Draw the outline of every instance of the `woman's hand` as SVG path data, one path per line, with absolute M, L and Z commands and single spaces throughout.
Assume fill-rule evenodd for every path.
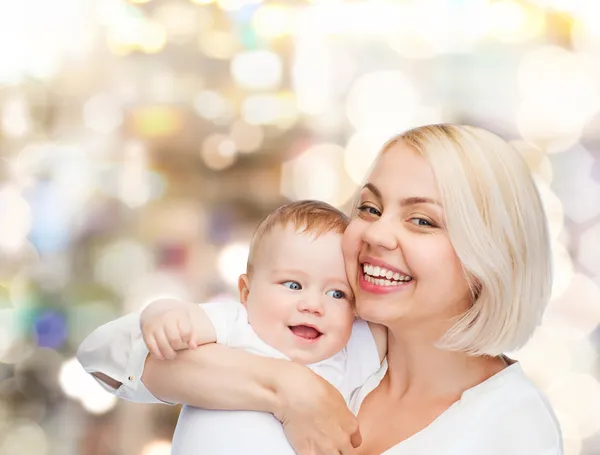
M 278 402 L 279 408 L 274 414 L 282 423 L 288 440 L 298 455 L 334 455 L 341 454 L 346 455 L 354 453 L 354 448 L 358 447 L 362 442 L 357 419 L 349 410 L 341 394 L 333 386 L 304 366 L 290 363 L 296 368 L 286 368 L 281 374 L 277 383 Z

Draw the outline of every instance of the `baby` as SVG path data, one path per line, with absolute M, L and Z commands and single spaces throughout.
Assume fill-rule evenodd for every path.
M 315 201 L 299 201 L 284 206 L 271 213 L 261 222 L 252 239 L 246 273 L 239 277 L 240 303 L 214 303 L 200 304 L 163 300 L 152 303 L 141 314 L 140 325 L 143 338 L 149 352 L 159 358 L 173 358 L 175 351 L 215 342 L 264 356 L 287 359 L 306 365 L 337 388 L 345 399 L 371 375 L 379 369 L 386 350 L 386 329 L 355 318 L 352 293 L 346 277 L 341 245 L 343 233 L 349 221 L 345 215 L 330 205 Z M 280 424 L 271 414 L 248 411 L 216 411 L 184 406 L 174 435 L 172 451 L 173 455 L 250 453 L 263 454 L 294 454 Z M 112 349 L 119 349 L 112 333 L 104 328 L 101 341 L 95 332 L 103 330 L 104 325 L 84 340 L 78 352 L 78 358 L 86 370 L 97 378 L 110 377 L 115 368 L 111 365 L 101 369 L 96 354 L 112 342 Z

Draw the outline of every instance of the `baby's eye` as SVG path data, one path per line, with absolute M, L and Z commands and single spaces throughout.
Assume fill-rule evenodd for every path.
M 331 291 L 327 291 L 326 295 L 333 297 L 335 299 L 342 299 L 346 297 L 345 293 L 343 291 L 337 290 L 329 290 Z
M 302 287 L 298 282 L 294 281 L 285 281 L 287 282 L 283 282 L 282 285 L 292 290 L 301 290 L 302 288 Z

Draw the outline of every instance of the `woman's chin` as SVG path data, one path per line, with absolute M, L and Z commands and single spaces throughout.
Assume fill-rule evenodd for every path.
M 371 322 L 388 326 L 393 324 L 393 322 L 403 318 L 410 313 L 410 305 L 403 306 L 399 301 L 385 302 L 380 298 L 374 299 L 362 298 L 359 305 L 357 298 L 356 311 L 359 318 Z

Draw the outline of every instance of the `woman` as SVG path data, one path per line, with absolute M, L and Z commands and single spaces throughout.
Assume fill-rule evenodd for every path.
M 561 431 L 549 405 L 539 390 L 526 379 L 519 365 L 501 354 L 522 347 L 540 321 L 551 290 L 551 265 L 548 232 L 540 199 L 526 165 L 515 150 L 497 136 L 483 130 L 465 126 L 436 125 L 417 128 L 392 139 L 384 147 L 361 192 L 351 224 L 344 235 L 344 258 L 359 317 L 388 327 L 388 356 L 380 371 L 353 394 L 349 407 L 357 416 L 356 420 L 335 390 L 304 367 L 288 362 L 256 357 L 215 345 L 185 352 L 169 363 L 148 358 L 141 382 L 128 372 L 89 367 L 107 381 L 116 380 L 120 397 L 139 399 L 146 388 L 159 399 L 218 409 L 247 409 L 272 412 L 283 424 L 288 438 L 298 454 L 464 454 L 557 455 L 562 453 Z M 141 373 L 147 351 L 134 347 L 127 363 Z M 411 277 L 402 286 L 385 286 L 381 276 L 391 272 Z

